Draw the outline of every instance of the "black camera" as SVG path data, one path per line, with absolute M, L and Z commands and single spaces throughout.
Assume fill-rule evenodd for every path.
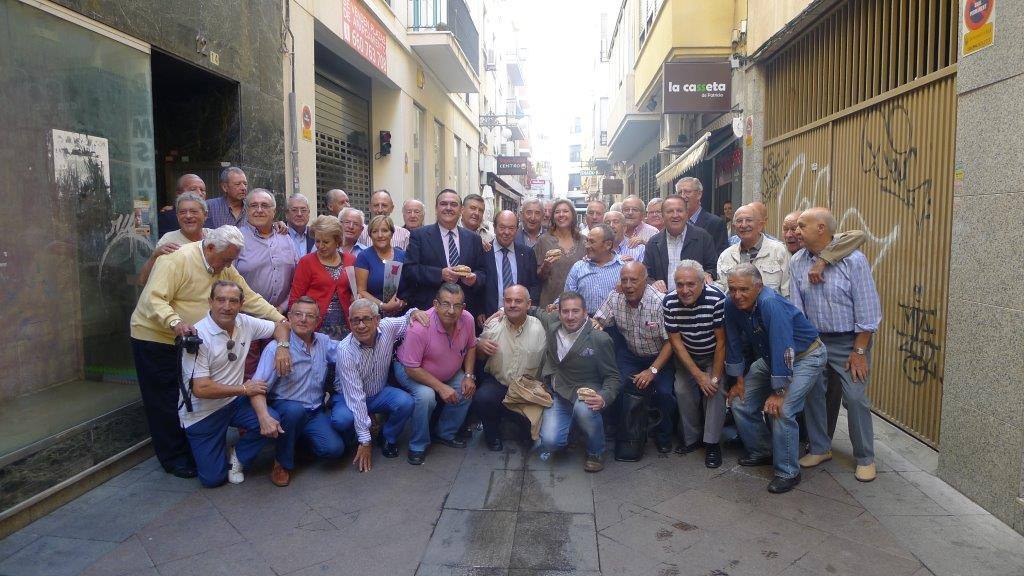
M 184 336 L 177 336 L 175 339 L 176 344 L 190 354 L 194 355 L 198 355 L 199 348 L 203 341 L 198 335 L 188 334 Z

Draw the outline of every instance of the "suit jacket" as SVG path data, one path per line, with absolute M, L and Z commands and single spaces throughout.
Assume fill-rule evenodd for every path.
M 412 230 L 398 290 L 399 297 L 420 310 L 426 310 L 432 307 L 438 290 L 442 283 L 441 270 L 447 266 L 447 245 L 442 243 L 438 224 L 431 224 Z M 460 283 L 465 293 L 466 308 L 476 317 L 477 313 L 478 292 L 487 283 L 487 275 L 485 271 L 485 255 L 480 237 L 475 233 L 461 227 L 457 227 L 459 242 L 459 264 L 469 266 L 477 277 L 473 287 Z
M 492 245 L 492 251 L 484 253 L 483 259 L 487 282 L 479 292 L 479 301 L 477 305 L 477 313 L 488 317 L 497 311 L 499 299 L 503 293 L 503 288 L 494 255 L 496 250 L 501 250 L 495 241 Z M 539 302 L 540 282 L 537 272 L 538 266 L 534 250 L 521 243 L 513 242 L 516 267 L 517 283 L 526 287 L 535 306 Z
M 681 252 L 680 260 L 691 259 L 700 263 L 706 272 L 710 273 L 713 278 L 717 277 L 717 268 L 718 252 L 710 235 L 702 228 L 688 224 Z M 666 280 L 667 276 L 669 260 L 666 236 L 668 232 L 663 230 L 653 237 L 647 242 L 644 258 L 644 263 L 648 272 L 649 281 Z M 670 281 L 667 289 L 672 290 L 673 286 Z
M 589 320 L 585 321 L 583 329 L 563 359 L 559 362 L 557 351 L 557 332 L 562 325 L 556 315 L 538 311 L 538 316 L 544 322 L 547 335 L 547 344 L 542 372 L 545 381 L 550 381 L 553 391 L 566 400 L 575 401 L 576 390 L 581 387 L 588 387 L 599 393 L 603 398 L 607 407 L 613 403 L 621 387 L 621 382 L 615 356 L 614 345 L 610 336 L 604 332 L 594 329 Z
M 724 220 L 720 217 L 703 208 L 697 218 L 696 224 L 711 235 L 716 252 L 716 261 L 718 256 L 730 246 L 729 241 L 729 234 Z

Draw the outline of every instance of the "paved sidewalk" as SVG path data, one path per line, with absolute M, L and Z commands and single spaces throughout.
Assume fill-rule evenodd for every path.
M 744 575 L 924 575 L 1019 576 L 1024 573 L 1024 538 L 933 476 L 936 454 L 876 418 L 879 479 L 867 485 L 854 481 L 848 437 L 837 431 L 835 460 L 806 474 L 797 491 L 775 497 L 764 490 L 771 469 L 735 467 L 736 450 L 726 451 L 726 465 L 715 471 L 704 468 L 702 454 L 658 456 L 652 449 L 641 463 L 608 462 L 605 471 L 591 475 L 583 473 L 581 451 L 545 462 L 509 443 L 504 453 L 489 453 L 478 436 L 467 450 L 433 447 L 424 466 L 413 467 L 400 460 L 375 459 L 374 471 L 359 475 L 348 463 L 303 465 L 287 489 L 270 485 L 266 462 L 241 485 L 208 490 L 165 474 L 152 458 L 0 542 L 0 575 L 361 575 L 543 575 L 566 574 L 623 576 Z

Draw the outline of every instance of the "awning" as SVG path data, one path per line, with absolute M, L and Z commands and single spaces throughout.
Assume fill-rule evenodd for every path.
M 712 132 L 706 132 L 689 148 L 670 163 L 655 176 L 659 187 L 667 184 L 671 184 L 676 178 L 688 171 L 698 164 L 703 159 L 708 147 L 708 142 Z

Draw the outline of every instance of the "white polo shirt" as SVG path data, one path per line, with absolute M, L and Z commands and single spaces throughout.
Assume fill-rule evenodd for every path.
M 182 361 L 183 376 L 187 387 L 189 378 L 208 377 L 221 385 L 241 386 L 244 381 L 244 365 L 252 340 L 273 337 L 275 322 L 256 318 L 241 313 L 236 316 L 234 332 L 229 336 L 226 331 L 219 327 L 209 314 L 193 326 L 203 342 L 196 357 L 185 352 Z M 235 397 L 212 399 L 197 398 L 193 393 L 192 397 L 193 412 L 189 413 L 184 405 L 179 408 L 179 416 L 183 427 L 188 428 L 233 401 Z M 234 340 L 232 351 L 227 349 L 228 340 Z M 237 356 L 233 362 L 228 359 L 229 351 Z

